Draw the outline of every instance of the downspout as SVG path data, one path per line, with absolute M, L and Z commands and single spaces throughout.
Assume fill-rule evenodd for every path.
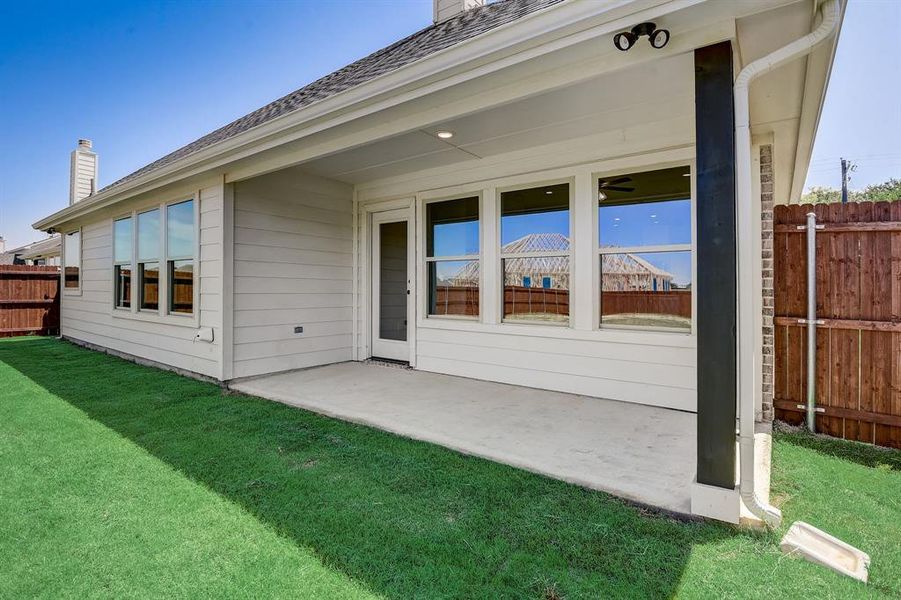
M 752 223 L 754 216 L 752 208 L 752 167 L 749 107 L 749 87 L 752 80 L 788 62 L 808 54 L 834 31 L 839 17 L 840 7 L 837 0 L 826 0 L 820 9 L 821 22 L 815 30 L 801 38 L 745 66 L 737 76 L 734 87 L 736 162 L 736 197 L 738 221 L 739 311 L 739 382 L 738 399 L 739 407 L 740 495 L 747 509 L 770 527 L 777 527 L 781 521 L 780 511 L 759 499 L 755 490 L 754 453 L 755 437 L 755 374 L 760 367 L 756 360 L 754 299 L 749 291 L 754 289 L 752 270 L 755 244 L 749 237 L 748 224 Z

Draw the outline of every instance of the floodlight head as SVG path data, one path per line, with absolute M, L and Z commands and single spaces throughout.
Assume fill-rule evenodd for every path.
M 627 51 L 633 46 L 637 38 L 635 35 L 630 32 L 624 32 L 617 34 L 614 38 L 614 44 L 617 49 L 621 51 Z
M 649 37 L 649 41 L 652 47 L 656 49 L 660 49 L 664 47 L 668 43 L 670 36 L 669 30 L 663 29 L 658 29 L 651 33 Z

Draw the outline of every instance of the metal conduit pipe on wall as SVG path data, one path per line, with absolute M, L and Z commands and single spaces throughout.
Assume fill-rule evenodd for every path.
M 840 6 L 837 0 L 827 0 L 820 8 L 821 23 L 813 32 L 745 66 L 736 79 L 734 86 L 736 160 L 736 202 L 737 206 L 739 306 L 738 335 L 739 378 L 738 385 L 739 441 L 740 479 L 739 487 L 742 500 L 750 512 L 770 527 L 777 527 L 781 521 L 781 511 L 758 499 L 755 489 L 754 457 L 755 433 L 755 375 L 760 369 L 755 348 L 755 325 L 758 320 L 754 313 L 754 300 L 750 291 L 754 289 L 753 272 L 755 243 L 750 237 L 754 214 L 752 200 L 752 168 L 749 101 L 749 87 L 752 80 L 790 61 L 808 54 L 832 34 L 838 22 Z

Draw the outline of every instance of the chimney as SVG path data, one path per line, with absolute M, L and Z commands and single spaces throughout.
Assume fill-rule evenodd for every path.
M 445 21 L 473 8 L 484 6 L 487 0 L 433 0 L 433 23 L 439 23 Z
M 6 243 L 6 242 L 2 235 L 0 235 L 0 254 L 4 253 L 6 249 L 5 247 Z
M 92 142 L 87 139 L 79 139 L 77 148 L 71 152 L 70 173 L 70 205 L 80 201 L 96 192 L 98 172 L 98 156 L 91 150 Z

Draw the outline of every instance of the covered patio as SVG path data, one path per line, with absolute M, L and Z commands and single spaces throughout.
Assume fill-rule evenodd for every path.
M 369 363 L 343 363 L 255 378 L 233 383 L 230 388 L 341 419 L 363 424 L 510 465 L 675 512 L 691 513 L 690 493 L 696 465 L 695 413 L 417 371 L 391 365 Z

